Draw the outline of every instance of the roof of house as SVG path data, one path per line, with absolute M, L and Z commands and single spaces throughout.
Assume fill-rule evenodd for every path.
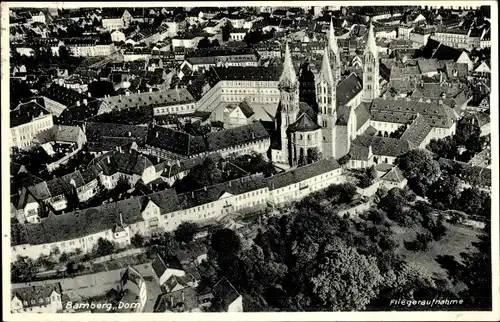
M 237 298 L 241 296 L 238 292 L 225 276 L 216 283 L 213 288 L 213 292 L 214 298 L 221 300 L 226 310 L 228 306 L 234 302 Z
M 226 80 L 249 81 L 278 81 L 281 75 L 283 67 L 245 66 L 247 67 L 237 66 L 229 66 L 227 67 L 212 67 L 214 71 L 220 80 Z
M 197 297 L 197 293 L 195 289 L 191 287 L 186 287 L 180 290 L 173 292 L 161 294 L 157 300 L 154 308 L 154 312 L 185 312 L 194 309 L 198 306 Z
M 260 122 L 254 122 L 250 124 L 229 129 L 209 133 L 206 137 L 189 135 L 189 134 L 162 127 L 152 127 L 148 133 L 146 143 L 152 146 L 156 147 L 185 156 L 189 156 L 212 151 L 216 151 L 242 144 L 252 142 L 269 138 L 269 134 Z
M 318 161 L 298 168 L 293 170 L 280 173 L 268 178 L 268 184 L 270 190 L 278 189 L 313 177 L 318 176 L 323 174 L 340 168 L 340 166 L 336 160 L 332 158 L 326 158 Z
M 50 112 L 46 110 L 43 106 L 34 101 L 29 101 L 31 102 L 23 103 L 19 104 L 15 109 L 10 111 L 10 126 L 11 128 L 19 126 L 28 123 L 41 116 L 50 115 Z
M 41 144 L 49 142 L 59 141 L 64 142 L 79 142 L 79 137 L 83 135 L 83 130 L 77 126 L 72 126 L 56 125 L 51 128 L 45 131 L 41 132 L 36 136 L 36 140 Z
M 383 176 L 382 176 L 381 180 L 399 183 L 405 180 L 405 178 L 403 175 L 402 171 L 396 166 L 394 166 L 394 167 Z
M 42 92 L 42 95 L 67 107 L 75 106 L 77 102 L 81 102 L 85 99 L 91 99 L 86 95 L 82 94 L 75 90 L 59 85 L 53 82 L 46 90 Z
M 11 291 L 12 297 L 16 296 L 19 300 L 23 301 L 23 307 L 32 307 L 37 306 L 50 305 L 51 301 L 50 295 L 55 291 L 60 295 L 62 294 L 61 285 L 60 283 L 55 283 L 51 284 L 29 286 L 20 288 L 13 288 Z M 24 303 L 25 301 L 28 303 Z
M 398 157 L 402 155 L 415 148 L 413 144 L 406 140 L 394 138 L 386 137 L 373 136 L 371 139 L 371 143 L 373 154 L 376 155 Z
M 114 150 L 116 151 L 111 151 L 95 159 L 94 162 L 96 164 L 102 169 L 104 175 L 112 175 L 116 173 L 120 173 L 130 175 L 142 175 L 146 169 L 153 166 L 150 160 L 141 154 L 133 150 L 123 152 Z
M 166 106 L 183 104 L 195 102 L 195 100 L 189 91 L 183 88 L 176 89 L 171 89 L 152 92 L 132 93 L 128 95 L 121 95 L 104 98 L 102 102 L 101 107 L 105 106 L 105 110 L 110 110 L 136 107 L 157 106 Z
M 371 115 L 369 111 L 370 104 L 368 103 L 362 103 L 358 105 L 354 111 L 356 116 L 357 124 L 357 130 L 362 127 L 365 123 L 371 119 Z
M 148 129 L 144 126 L 110 123 L 85 122 L 85 131 L 87 138 L 88 142 L 104 142 L 110 139 L 117 138 L 126 138 L 128 141 L 131 140 L 137 141 L 139 143 L 143 142 L 147 134 Z
M 431 132 L 432 128 L 426 121 L 424 116 L 418 115 L 412 122 L 401 136 L 401 140 L 407 140 L 417 147 L 422 143 L 430 132 Z
M 206 204 L 218 200 L 226 193 L 233 195 L 236 195 L 264 188 L 267 186 L 267 179 L 260 174 L 244 177 L 215 185 L 178 195 L 178 197 L 181 209 L 186 209 Z
M 160 278 L 168 269 L 183 270 L 184 270 L 183 266 L 179 260 L 176 256 L 169 256 L 165 257 L 159 254 L 157 254 L 155 260 L 151 263 L 153 270 L 158 278 Z
M 425 116 L 427 123 L 433 127 L 450 128 L 455 121 L 455 116 L 453 110 L 448 106 L 442 103 L 426 102 L 414 99 L 413 100 L 403 99 L 391 99 L 377 98 L 372 101 L 371 110 L 372 120 L 377 121 L 403 124 L 411 122 L 416 116 L 418 114 Z
M 34 224 L 12 225 L 12 246 L 27 244 L 35 245 L 52 243 L 57 242 L 85 237 L 100 232 L 113 229 L 115 225 L 120 223 L 120 214 L 121 212 L 124 225 L 129 225 L 142 221 L 141 210 L 146 202 L 152 201 L 160 207 L 162 213 L 167 213 L 175 211 L 179 209 L 178 199 L 175 190 L 169 189 L 150 195 L 127 199 L 116 202 L 106 204 L 99 207 L 89 208 L 59 215 L 50 216 L 39 223 Z
M 351 73 L 347 78 L 342 81 L 337 85 L 336 96 L 336 101 L 337 106 L 344 105 L 348 104 L 350 100 L 351 100 L 362 91 L 363 87 L 362 86 L 362 79 L 358 77 L 355 73 Z
M 418 60 L 417 61 L 418 67 L 420 71 L 421 75 L 422 74 L 433 72 L 437 72 L 439 67 L 439 64 L 437 59 L 420 59 Z

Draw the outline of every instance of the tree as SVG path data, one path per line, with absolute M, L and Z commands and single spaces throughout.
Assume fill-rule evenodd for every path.
M 457 146 L 455 140 L 451 137 L 446 137 L 441 139 L 432 139 L 428 144 L 427 148 L 435 154 L 440 157 L 454 160 L 457 156 Z
M 416 193 L 424 196 L 427 195 L 427 190 L 430 185 L 440 177 L 441 171 L 438 162 L 433 159 L 430 153 L 425 150 L 416 149 L 410 151 L 400 158 L 398 162 L 400 167 L 408 181 L 409 185 Z
M 487 196 L 476 187 L 467 188 L 462 191 L 460 195 L 456 204 L 456 209 L 464 212 L 470 215 L 476 215 L 482 210 L 484 201 Z
M 69 257 L 68 253 L 64 252 L 60 255 L 59 259 L 60 263 L 64 263 L 68 261 Z
M 360 177 L 360 179 L 359 184 L 360 188 L 366 188 L 372 185 L 374 181 L 377 177 L 377 172 L 374 166 L 371 166 L 371 167 L 364 169 Z
M 427 232 L 421 233 L 417 233 L 416 239 L 414 242 L 416 252 L 417 251 L 426 251 L 428 248 L 429 244 L 433 239 L 433 238 L 432 234 L 426 231 Z
M 307 162 L 308 164 L 316 162 L 320 160 L 322 156 L 322 155 L 318 148 L 316 147 L 315 147 L 308 150 L 307 158 Z
M 144 244 L 148 249 L 148 257 L 153 258 L 155 254 L 159 254 L 164 257 L 175 256 L 179 249 L 179 245 L 177 241 L 174 237 L 172 233 L 166 232 L 151 239 Z
M 206 35 L 205 37 L 201 39 L 198 43 L 198 49 L 205 49 L 210 47 L 210 41 Z
M 232 230 L 227 228 L 223 228 L 216 231 L 211 237 L 211 248 L 216 254 L 218 258 L 228 257 L 237 255 L 240 251 L 242 247 L 241 241 L 239 236 Z
M 452 207 L 459 194 L 459 188 L 460 182 L 458 178 L 453 175 L 442 175 L 439 179 L 434 182 L 430 187 L 428 197 L 434 204 L 437 208 L 442 209 L 448 209 Z
M 115 252 L 116 248 L 116 245 L 112 242 L 108 240 L 101 237 L 100 236 L 97 243 L 94 247 L 93 252 L 95 256 L 99 257 L 109 255 Z
M 233 28 L 231 23 L 228 21 L 226 24 L 221 27 L 222 39 L 224 42 L 228 41 L 230 37 L 230 33 Z
M 187 221 L 186 222 L 182 222 L 177 228 L 174 233 L 175 234 L 175 238 L 178 242 L 187 244 L 194 240 L 194 236 L 197 232 L 198 234 L 199 229 L 198 225 L 196 223 Z
M 133 246 L 138 248 L 143 247 L 144 243 L 144 238 L 141 234 L 137 233 L 131 238 L 131 243 Z
M 390 133 L 389 136 L 389 137 L 394 138 L 400 138 L 405 131 L 406 131 L 408 125 L 404 124 L 397 128 L 396 131 Z
M 11 278 L 12 282 L 20 282 L 31 281 L 38 272 L 39 264 L 34 261 L 29 257 L 25 256 L 18 256 L 17 261 L 11 263 Z
M 220 45 L 218 39 L 217 40 L 216 38 L 212 40 L 210 44 L 210 47 L 219 47 Z
M 341 166 L 347 164 L 351 157 L 349 153 L 345 155 L 338 159 L 338 162 Z
M 324 258 L 319 265 L 319 273 L 312 278 L 313 289 L 313 293 L 321 299 L 323 305 L 334 311 L 345 311 L 360 310 L 364 309 L 377 294 L 383 280 L 374 257 L 369 257 L 359 254 L 355 248 L 346 246 L 341 240 L 336 240 L 331 244 L 327 245 L 325 251 Z

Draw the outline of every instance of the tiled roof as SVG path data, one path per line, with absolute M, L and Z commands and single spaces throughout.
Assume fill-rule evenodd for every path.
M 385 137 L 373 136 L 371 142 L 373 154 L 376 155 L 398 157 L 402 155 L 415 148 L 415 146 L 411 143 L 409 141 L 395 138 Z
M 401 138 L 403 140 L 407 140 L 417 147 L 419 146 L 431 131 L 432 127 L 425 121 L 425 117 L 419 114 L 412 122 L 402 135 Z
M 147 127 L 143 126 L 120 124 L 111 123 L 107 123 L 85 122 L 85 131 L 87 138 L 88 142 L 101 142 L 106 141 L 113 138 L 125 138 L 128 140 L 134 140 L 139 143 L 143 142 L 147 134 Z
M 336 125 L 340 125 L 347 126 L 348 124 L 350 114 L 351 110 L 351 106 L 341 105 L 339 106 L 337 106 L 337 116 Z
M 50 113 L 42 106 L 36 102 L 33 101 L 25 103 L 21 103 L 16 109 L 10 111 L 10 126 L 11 128 L 19 126 L 30 122 L 34 119 L 44 115 L 49 115 Z
M 12 297 L 16 296 L 20 300 L 23 302 L 23 308 L 30 307 L 50 305 L 51 301 L 50 295 L 55 291 L 60 295 L 62 295 L 61 283 L 55 283 L 51 284 L 28 286 L 20 288 L 15 288 L 11 290 Z M 28 302 L 25 304 L 24 302 Z
M 320 128 L 321 128 L 317 123 L 312 120 L 310 116 L 306 113 L 302 113 L 299 117 L 296 122 L 292 123 L 288 128 L 290 131 L 297 132 L 307 132 L 316 130 Z
M 80 238 L 103 231 L 113 229 L 115 225 L 120 223 L 120 213 L 122 214 L 123 222 L 125 226 L 133 224 L 142 221 L 141 210 L 146 202 L 152 201 L 160 207 L 162 213 L 168 213 L 178 210 L 178 202 L 177 195 L 173 189 L 159 192 L 151 195 L 132 198 L 111 203 L 98 207 L 85 209 L 59 215 L 50 216 L 36 224 L 12 225 L 12 246 L 27 244 L 36 245 L 40 244 L 51 243 Z
M 353 160 L 364 160 L 364 161 L 368 160 L 369 154 L 369 147 L 364 147 L 366 146 L 359 145 L 354 141 L 353 141 L 349 152 L 350 158 Z
M 398 123 L 402 124 L 411 122 L 418 114 L 425 116 L 428 124 L 434 127 L 449 128 L 455 122 L 453 112 L 451 108 L 445 104 L 433 103 L 429 103 L 417 100 L 375 98 L 372 103 L 371 110 L 372 120 L 376 121 Z
M 112 151 L 95 159 L 94 162 L 103 170 L 103 174 L 108 176 L 117 173 L 121 173 L 131 175 L 137 175 L 141 176 L 145 170 L 153 165 L 150 160 L 139 153 L 131 149 L 130 153 L 117 151 Z
M 362 81 L 355 73 L 351 73 L 349 76 L 337 85 L 336 96 L 336 101 L 337 106 L 344 105 L 346 104 L 358 94 L 362 91 Z
M 280 173 L 273 176 L 268 179 L 268 183 L 270 190 L 277 189 L 305 180 L 309 178 L 317 176 L 340 168 L 340 166 L 336 160 L 332 158 L 326 158 L 318 161 L 293 170 Z
M 357 122 L 357 130 L 363 126 L 366 122 L 370 120 L 371 116 L 369 110 L 369 103 L 361 103 L 354 111 L 356 116 Z
M 155 259 L 152 263 L 152 267 L 157 277 L 160 278 L 164 273 L 167 269 L 185 270 L 183 268 L 183 267 L 181 263 L 177 257 L 173 256 L 164 257 L 159 254 L 158 253 Z
M 198 306 L 197 297 L 197 293 L 195 289 L 191 287 L 186 287 L 180 290 L 173 292 L 161 294 L 156 303 L 154 308 L 154 312 L 187 312 L 194 309 Z
M 437 72 L 439 65 L 437 59 L 420 59 L 417 61 L 420 72 L 422 74 L 433 72 Z
M 81 128 L 77 126 L 72 126 L 56 125 L 52 127 L 52 128 L 38 134 L 37 137 L 37 141 L 41 144 L 48 142 L 58 141 L 67 142 L 78 142 L 79 136 L 83 134 L 83 132 Z
M 42 95 L 48 98 L 66 106 L 66 107 L 70 107 L 76 105 L 78 101 L 82 103 L 84 99 L 92 100 L 87 96 L 82 94 L 72 89 L 53 83 L 52 85 L 42 92 Z
M 218 184 L 194 191 L 178 195 L 181 209 L 186 209 L 212 202 L 218 200 L 224 193 L 228 193 L 232 195 L 236 195 L 264 188 L 267 186 L 267 179 L 262 175 L 257 174 Z
M 104 99 L 103 100 L 101 107 L 104 111 L 136 107 L 144 107 L 153 105 L 156 106 L 167 106 L 188 103 L 195 101 L 188 89 L 180 88 L 178 89 L 172 89 L 154 92 L 150 92 L 134 93 L 127 95 L 112 96 Z
M 202 153 L 221 150 L 243 144 L 269 138 L 269 134 L 260 122 L 255 122 L 250 124 L 230 129 L 209 133 L 206 137 L 198 136 L 193 136 L 188 134 L 157 126 L 152 128 L 148 131 L 147 144 L 159 148 L 185 156 L 190 156 Z

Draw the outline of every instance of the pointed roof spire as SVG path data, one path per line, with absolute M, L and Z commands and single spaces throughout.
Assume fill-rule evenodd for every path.
M 334 83 L 334 79 L 331 67 L 330 65 L 329 52 L 328 46 L 325 46 L 323 55 L 322 66 L 320 72 L 319 78 L 317 79 L 322 79 L 326 81 L 328 84 L 333 85 Z
M 289 47 L 288 40 L 286 40 L 285 53 L 284 65 L 283 66 L 283 71 L 281 75 L 279 80 L 279 84 L 282 86 L 289 87 L 293 87 L 297 82 L 297 77 L 293 64 Z
M 338 44 L 337 40 L 335 36 L 335 32 L 333 24 L 333 15 L 331 18 L 330 26 L 329 39 L 329 43 L 330 49 L 335 55 L 338 62 L 340 61 L 339 50 Z
M 368 33 L 368 37 L 365 49 L 365 53 L 370 52 L 376 57 L 378 57 L 377 47 L 375 39 L 372 21 L 370 21 L 370 24 Z

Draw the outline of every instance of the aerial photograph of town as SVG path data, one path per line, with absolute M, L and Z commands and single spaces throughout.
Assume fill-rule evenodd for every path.
M 498 69 L 496 57 L 492 67 L 492 32 L 497 38 L 496 3 L 468 1 L 469 6 L 428 2 L 400 5 L 333 5 L 267 6 L 199 6 L 173 7 L 160 3 L 144 7 L 139 3 L 110 7 L 57 5 L 9 6 L 5 38 L 10 54 L 5 91 L 10 93 L 9 104 L 2 104 L 2 119 L 11 138 L 3 137 L 10 169 L 10 213 L 2 216 L 7 224 L 4 268 L 10 266 L 10 314 L 55 313 L 323 312 L 494 311 L 492 276 L 492 231 L 498 235 L 498 227 L 492 224 L 492 166 L 492 147 L 499 142 L 491 109 L 492 73 Z

